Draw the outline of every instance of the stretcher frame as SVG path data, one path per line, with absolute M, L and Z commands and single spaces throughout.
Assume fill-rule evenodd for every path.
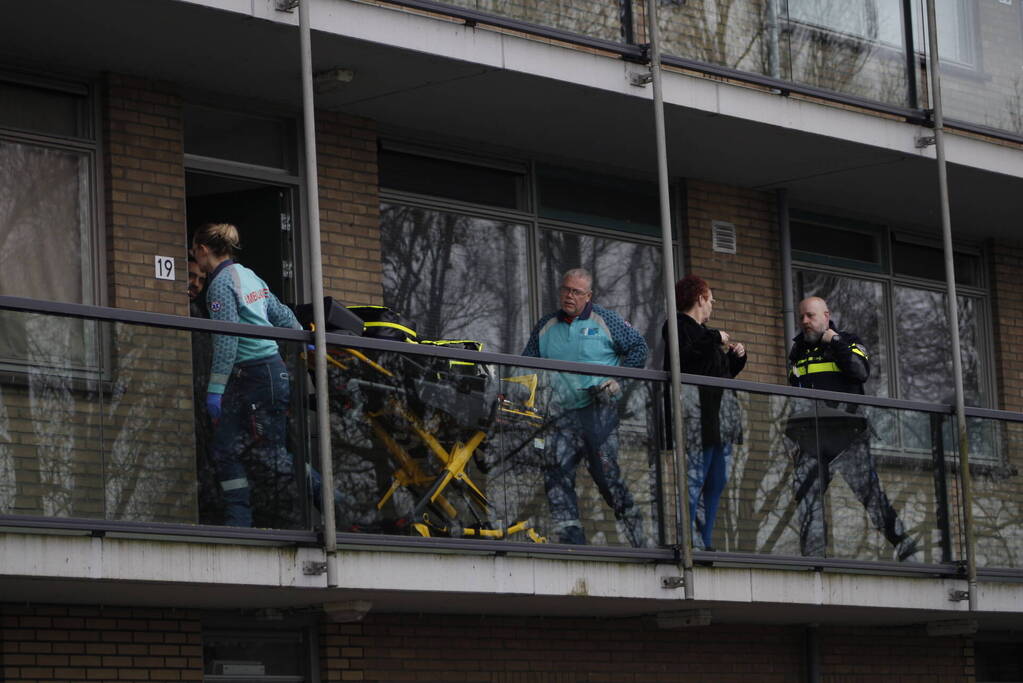
M 465 440 L 457 439 L 447 448 L 440 437 L 398 397 L 399 387 L 372 383 L 377 388 L 387 389 L 391 394 L 380 409 L 365 413 L 362 417 L 397 466 L 392 473 L 390 485 L 375 504 L 380 511 L 399 489 L 406 489 L 417 499 L 411 511 L 411 529 L 422 537 L 443 536 L 495 539 L 504 539 L 521 533 L 533 543 L 547 543 L 547 538 L 541 535 L 524 519 L 501 528 L 486 525 L 493 507 L 482 487 L 475 483 L 466 471 L 478 449 L 488 436 L 483 428 L 476 428 Z M 388 418 L 396 419 L 409 428 L 441 466 L 438 474 L 426 472 L 413 455 L 391 435 L 385 422 Z M 534 411 L 538 379 L 536 374 L 501 379 L 527 387 L 530 397 L 518 407 L 501 399 L 496 410 L 518 419 L 526 419 L 540 424 L 537 434 L 543 430 L 543 418 Z M 327 362 L 346 373 L 352 370 L 349 363 L 357 362 L 390 379 L 396 378 L 393 372 L 357 349 L 345 347 L 327 351 Z M 463 496 L 468 510 L 476 519 L 476 523 L 467 526 L 457 521 L 461 515 L 448 497 L 453 492 Z

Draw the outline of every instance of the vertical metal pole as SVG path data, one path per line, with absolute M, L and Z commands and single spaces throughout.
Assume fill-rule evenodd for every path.
M 327 583 L 329 587 L 339 586 L 339 575 L 337 563 L 337 544 L 334 508 L 334 487 L 331 452 L 330 417 L 327 394 L 325 323 L 320 223 L 313 81 L 311 61 L 311 38 L 309 8 L 310 0 L 300 0 L 299 7 L 305 162 L 307 189 L 307 207 L 309 231 L 312 291 L 315 331 L 315 394 L 317 413 L 319 458 L 322 481 L 321 492 L 321 509 L 323 517 L 323 539 L 327 562 Z
M 675 535 L 681 546 L 681 559 L 685 599 L 693 599 L 693 565 L 688 493 L 688 486 L 681 393 L 681 373 L 677 324 L 677 305 L 674 288 L 675 277 L 672 246 L 671 217 L 663 101 L 661 82 L 661 60 L 657 19 L 657 0 L 647 0 L 648 29 L 651 49 L 651 70 L 653 94 L 662 241 L 663 280 L 667 307 L 668 353 L 671 372 L 671 401 L 673 440 L 673 461 L 679 524 Z
M 963 495 L 964 533 L 969 600 L 970 611 L 977 609 L 977 584 L 973 532 L 972 499 L 972 485 L 969 461 L 969 446 L 966 420 L 960 344 L 957 296 L 954 268 L 954 253 L 952 244 L 946 163 L 943 134 L 943 118 L 940 81 L 935 0 L 926 0 L 928 39 L 929 43 L 928 66 L 931 87 L 930 96 L 933 114 L 934 136 L 937 166 L 948 306 L 948 321 L 950 329 L 952 361 L 961 476 Z
M 902 0 L 901 6 L 903 21 L 903 30 L 907 76 L 907 87 L 908 107 L 913 108 L 919 107 L 916 74 L 916 65 L 915 40 L 912 17 L 912 6 L 913 0 Z
M 766 7 L 766 33 L 768 44 L 767 59 L 768 75 L 776 79 L 781 79 L 781 74 L 780 54 L 779 37 L 780 33 L 778 3 L 782 0 L 767 0 Z
M 792 277 L 791 239 L 789 214 L 788 193 L 787 189 L 780 189 L 776 191 L 777 213 L 780 231 L 782 297 L 783 307 L 782 312 L 785 338 L 783 342 L 783 353 L 786 357 L 789 351 L 788 345 L 795 336 L 794 305 L 794 291 Z

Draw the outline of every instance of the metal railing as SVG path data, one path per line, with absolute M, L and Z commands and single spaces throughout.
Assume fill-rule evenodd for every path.
M 26 336 L 45 334 L 24 359 L 5 358 L 1 387 L 0 524 L 6 528 L 43 528 L 98 533 L 249 539 L 273 543 L 316 544 L 320 517 L 311 494 L 316 462 L 308 457 L 315 411 L 302 420 L 307 373 L 301 357 L 312 333 L 101 307 L 0 297 L 0 309 L 21 317 Z M 559 500 L 550 472 L 570 411 L 557 387 L 564 376 L 585 377 L 593 365 L 330 334 L 326 335 L 331 364 L 327 390 L 341 548 L 394 546 L 672 562 L 685 538 L 678 538 L 674 482 L 664 441 L 663 391 L 669 374 L 657 370 L 600 367 L 601 378 L 614 377 L 624 390 L 615 401 L 620 478 L 638 512 L 617 515 L 580 460 L 576 467 L 577 514 L 588 545 L 559 544 Z M 959 575 L 963 564 L 961 475 L 956 464 L 952 406 L 683 375 L 687 451 L 692 463 L 685 478 L 696 504 L 692 532 L 696 561 Z M 287 449 L 248 456 L 258 528 L 223 527 L 217 508 L 219 497 L 197 421 L 192 355 L 195 344 L 212 333 L 276 339 L 291 366 L 295 386 Z M 1023 562 L 1022 486 L 1023 414 L 975 408 L 968 409 L 978 567 L 981 577 L 1017 577 Z M 699 463 L 700 406 L 715 395 L 736 410 L 720 500 L 711 504 L 693 474 Z M 84 320 L 106 344 L 93 372 L 60 365 L 60 320 Z M 462 444 L 470 444 L 476 434 L 479 447 L 438 491 L 432 490 Z M 707 536 L 701 534 L 712 504 L 718 520 Z M 475 485 L 487 498 L 472 498 Z
M 661 1 L 658 7 L 663 64 L 768 88 L 781 94 L 796 93 L 903 117 L 914 124 L 930 124 L 923 1 L 916 0 L 888 3 L 824 1 L 736 0 L 696 3 Z M 939 30 L 947 44 L 941 45 L 946 125 L 1023 143 L 1023 80 L 1012 66 L 1023 60 L 1023 24 L 1013 6 L 984 7 L 965 2 L 952 4 L 938 16 Z M 448 15 L 473 25 L 483 24 L 606 51 L 632 61 L 649 61 L 645 3 L 641 0 L 570 0 L 538 3 L 525 0 L 388 0 L 388 4 Z

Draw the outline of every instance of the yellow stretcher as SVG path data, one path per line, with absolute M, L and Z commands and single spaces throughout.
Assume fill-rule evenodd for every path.
M 535 543 L 545 543 L 547 539 L 536 532 L 527 521 L 518 521 L 502 528 L 489 523 L 493 507 L 482 487 L 472 480 L 467 469 L 487 435 L 483 426 L 444 428 L 426 421 L 414 408 L 415 400 L 410 400 L 408 387 L 396 373 L 356 348 L 331 349 L 327 356 L 328 362 L 347 376 L 368 374 L 373 378 L 364 383 L 381 398 L 372 409 L 363 412 L 362 418 L 369 426 L 378 443 L 382 444 L 395 466 L 389 486 L 375 505 L 380 511 L 400 488 L 411 492 L 416 501 L 408 523 L 413 531 L 423 537 L 440 536 L 501 539 L 520 533 Z M 500 380 L 525 388 L 529 398 L 516 403 L 498 395 L 495 417 L 527 425 L 536 433 L 543 429 L 543 418 L 534 411 L 537 385 L 537 374 L 529 374 Z M 431 468 L 410 452 L 410 443 L 400 443 L 391 432 L 396 429 L 415 435 L 415 447 L 425 447 L 437 465 Z M 463 519 L 468 515 L 472 519 L 468 523 Z

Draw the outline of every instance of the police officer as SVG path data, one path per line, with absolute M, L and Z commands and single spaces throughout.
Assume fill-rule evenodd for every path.
M 824 556 L 827 543 L 822 500 L 834 471 L 840 472 L 868 514 L 873 524 L 895 548 L 896 558 L 906 560 L 917 551 L 916 541 L 905 532 L 902 522 L 881 487 L 869 445 L 869 430 L 866 418 L 858 414 L 857 405 L 831 402 L 826 405 L 810 424 L 812 438 L 802 439 L 796 461 L 795 484 L 800 516 L 800 544 L 803 555 Z M 802 333 L 795 338 L 789 356 L 789 383 L 794 386 L 864 395 L 863 386 L 870 374 L 869 356 L 858 337 L 850 332 L 836 329 L 826 302 L 820 297 L 810 297 L 800 302 L 799 313 Z M 794 434 L 799 416 L 792 416 L 787 432 Z
M 586 540 L 579 514 L 578 498 L 575 489 L 575 473 L 581 459 L 585 458 L 588 469 L 602 496 L 623 525 L 630 544 L 636 547 L 645 545 L 641 513 L 624 483 L 618 462 L 618 400 L 621 390 L 617 381 L 606 377 L 557 372 L 552 378 L 558 414 L 554 422 L 548 461 L 545 466 L 545 486 L 555 532 L 560 543 L 585 544 Z M 565 272 L 559 291 L 560 309 L 541 318 L 534 327 L 522 355 L 607 365 L 639 368 L 644 365 L 648 351 L 645 339 L 616 313 L 592 303 L 592 275 L 584 269 L 577 268 Z

